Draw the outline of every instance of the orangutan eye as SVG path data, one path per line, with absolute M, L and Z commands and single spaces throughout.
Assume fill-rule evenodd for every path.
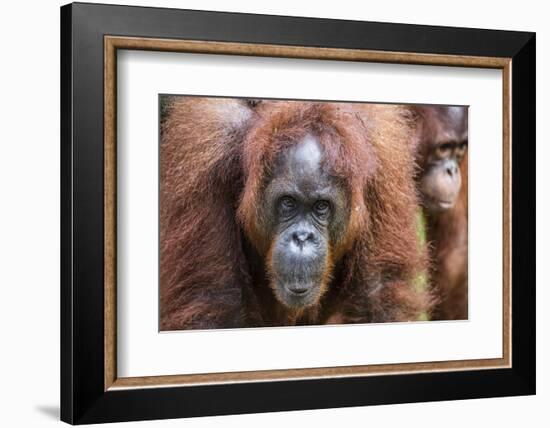
M 455 152 L 457 156 L 463 156 L 467 148 L 467 144 L 465 143 L 461 143 L 459 144 L 458 144 L 455 150 Z
M 279 204 L 279 208 L 283 214 L 288 213 L 294 211 L 297 205 L 295 199 L 289 196 L 284 196 L 280 199 Z
M 435 152 L 438 158 L 446 158 L 450 156 L 453 149 L 453 145 L 451 144 L 442 144 L 436 148 Z
M 314 208 L 315 213 L 319 216 L 323 217 L 327 215 L 330 211 L 330 204 L 329 202 L 324 200 L 320 200 L 315 203 Z

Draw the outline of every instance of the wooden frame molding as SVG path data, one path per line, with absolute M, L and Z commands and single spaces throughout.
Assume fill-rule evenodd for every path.
M 105 36 L 104 41 L 104 331 L 104 391 L 112 389 L 195 385 L 321 378 L 353 377 L 375 375 L 505 368 L 511 367 L 512 356 L 511 281 L 512 270 L 511 261 L 511 223 L 512 167 L 511 163 L 512 61 L 508 58 L 429 54 L 275 45 L 127 37 Z M 414 363 L 276 370 L 121 378 L 117 377 L 116 356 L 116 199 L 116 109 L 117 49 L 161 51 L 192 53 L 236 55 L 392 63 L 486 68 L 501 69 L 503 85 L 503 314 L 502 332 L 503 336 L 502 358 Z

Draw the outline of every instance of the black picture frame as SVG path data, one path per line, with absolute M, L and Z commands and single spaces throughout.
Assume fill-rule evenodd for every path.
M 535 33 L 306 18 L 75 3 L 61 7 L 61 420 L 73 424 L 78 424 L 247 413 L 522 395 L 535 394 L 535 68 Z M 104 126 L 104 35 L 356 49 L 434 54 L 501 57 L 512 58 L 512 284 L 512 368 L 354 377 L 152 388 L 104 391 L 104 152 L 103 148 Z

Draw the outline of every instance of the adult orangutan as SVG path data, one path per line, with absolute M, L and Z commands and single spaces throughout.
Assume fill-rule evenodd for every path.
M 427 241 L 430 247 L 431 267 L 431 282 L 434 296 L 438 301 L 432 311 L 432 319 L 439 320 L 468 319 L 468 167 L 467 154 L 468 132 L 468 112 L 466 107 L 427 106 L 412 107 L 416 115 L 419 135 L 417 160 L 419 166 L 418 183 L 425 212 Z
M 288 101 L 268 101 L 188 97 L 176 97 L 171 100 L 161 131 L 160 256 L 161 330 L 368 322 L 411 321 L 427 310 L 428 298 L 413 286 L 414 277 L 425 268 L 425 255 L 416 237 L 415 214 L 417 205 L 407 112 L 398 106 Z

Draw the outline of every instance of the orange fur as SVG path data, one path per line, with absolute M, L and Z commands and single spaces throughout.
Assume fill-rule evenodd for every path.
M 415 214 L 417 202 L 413 178 L 414 166 L 410 151 L 411 130 L 406 110 L 397 106 L 366 104 L 283 101 L 264 101 L 252 109 L 241 100 L 176 97 L 163 124 L 161 143 L 161 265 L 161 330 L 242 326 L 318 324 L 337 319 L 343 322 L 374 322 L 415 320 L 421 312 L 427 310 L 429 298 L 412 287 L 412 278 L 425 267 L 425 255 L 419 247 L 416 236 Z M 326 169 L 343 184 L 349 195 L 350 206 L 348 224 L 344 238 L 332 244 L 331 261 L 325 272 L 324 294 L 316 305 L 298 312 L 285 310 L 275 299 L 269 285 L 269 264 L 266 257 L 271 244 L 262 227 L 262 193 L 278 154 L 295 143 L 308 132 L 316 132 L 324 149 Z

